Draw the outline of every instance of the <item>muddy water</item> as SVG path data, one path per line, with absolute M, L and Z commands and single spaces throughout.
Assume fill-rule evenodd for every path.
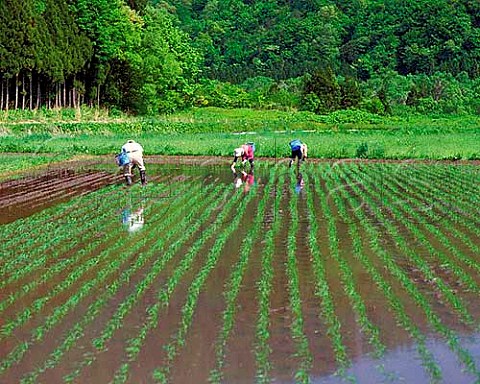
M 129 383 L 152 383 L 164 376 L 172 383 L 206 383 L 218 376 L 220 382 L 247 383 L 262 381 L 293 383 L 306 355 L 298 353 L 299 340 L 293 338 L 293 327 L 299 327 L 308 343 L 308 375 L 311 382 L 341 383 L 353 376 L 359 383 L 403 382 L 424 383 L 432 381 L 420 352 L 425 348 L 447 383 L 473 383 L 480 366 L 480 335 L 477 330 L 480 320 L 480 275 L 475 267 L 455 258 L 458 252 L 478 262 L 474 247 L 480 247 L 478 232 L 472 229 L 463 231 L 471 242 L 466 246 L 459 237 L 448 237 L 457 250 L 454 254 L 423 227 L 418 227 L 434 249 L 450 258 L 470 276 L 470 288 L 431 255 L 404 226 L 385 210 L 385 216 L 412 249 L 416 249 L 436 277 L 452 290 L 474 322 L 468 324 L 442 295 L 438 284 L 425 278 L 413 260 L 405 254 L 369 205 L 384 203 L 375 193 L 369 204 L 350 186 L 340 186 L 352 199 L 339 194 L 350 220 L 340 217 L 338 206 L 324 179 L 326 164 L 304 167 L 308 182 L 297 183 L 284 163 L 278 168 L 266 210 L 266 217 L 241 276 L 237 293 L 230 291 L 231 277 L 269 177 L 270 166 L 261 162 L 251 175 L 232 175 L 227 160 L 201 158 L 176 159 L 150 158 L 148 169 L 149 184 L 143 189 L 138 184 L 126 189 L 119 174 L 108 164 L 78 164 L 2 183 L 0 204 L 3 208 L 0 235 L 5 251 L 1 261 L 0 383 L 14 383 L 34 371 L 34 382 L 62 383 L 67 375 L 76 383 L 110 383 L 114 378 Z M 268 377 L 259 377 L 258 302 L 266 233 L 275 221 L 281 224 L 273 243 L 274 250 L 268 315 Z M 318 230 L 315 234 L 324 267 L 328 291 L 339 328 L 334 333 L 324 310 L 325 299 L 318 287 L 309 244 L 310 229 L 307 197 L 313 197 Z M 301 318 L 292 313 L 289 276 L 287 272 L 287 238 L 292 221 L 297 219 L 296 254 Z M 376 330 L 384 352 L 379 357 L 373 353 L 378 350 L 360 324 L 364 315 Z M 350 230 L 351 222 L 355 223 L 365 259 L 378 274 L 374 277 L 358 254 Z M 18 218 L 22 218 L 21 229 L 29 232 L 32 242 L 21 238 L 16 247 L 11 237 Z M 91 227 L 60 226 L 65 222 L 74 222 L 75 212 L 83 212 Z M 215 259 L 209 257 L 238 214 L 238 224 L 229 234 Z M 204 204 L 182 228 L 176 226 L 200 204 Z M 346 354 L 346 361 L 340 361 L 334 343 L 340 343 Z M 379 172 L 378 164 L 363 164 L 362 172 Z M 289 200 L 297 199 L 298 217 L 289 212 Z M 459 343 L 450 349 L 445 330 L 450 331 Z M 226 313 L 226 297 L 235 302 L 233 313 Z M 459 359 L 466 355 L 473 363 L 468 371 Z M 387 255 L 380 255 L 372 244 L 376 239 Z M 329 213 L 322 210 L 323 196 L 328 196 Z M 383 259 L 388 256 L 399 269 L 394 271 Z M 46 233 L 34 221 L 50 223 Z M 314 176 L 319 176 L 323 195 L 314 184 Z M 328 170 L 341 173 L 347 163 Z M 275 206 L 272 199 L 280 193 L 283 199 Z M 93 196 L 96 203 L 90 206 L 85 196 Z M 442 232 L 448 234 L 448 227 L 435 223 Z M 281 185 L 278 181 L 280 173 L 287 177 Z M 354 214 L 361 208 L 364 221 Z M 471 218 L 466 214 L 461 230 Z M 158 304 L 168 291 L 168 301 Z M 103 348 L 97 341 L 106 336 Z M 72 202 L 75 209 L 61 207 Z M 20 354 L 23 341 L 28 348 Z M 187 237 L 188 230 L 195 225 L 195 230 Z M 112 185 L 119 186 L 103 194 Z M 52 244 L 42 251 L 42 244 Z M 158 249 L 159 238 L 165 241 Z M 245 212 L 241 206 L 248 201 Z M 213 235 L 202 240 L 212 230 Z M 347 288 L 350 280 L 354 289 Z

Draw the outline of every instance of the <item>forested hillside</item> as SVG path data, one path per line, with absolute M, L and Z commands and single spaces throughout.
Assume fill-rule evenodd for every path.
M 191 106 L 249 107 L 309 110 L 320 114 L 339 109 L 353 108 L 376 113 L 399 113 L 403 111 L 451 113 L 480 113 L 480 2 L 476 0 L 289 0 L 43 0 L 1 0 L 0 5 L 0 109 L 28 109 L 95 105 L 143 114 L 166 113 Z

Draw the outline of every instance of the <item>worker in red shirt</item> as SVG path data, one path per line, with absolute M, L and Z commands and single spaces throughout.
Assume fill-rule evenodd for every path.
M 231 169 L 235 174 L 235 166 L 237 162 L 237 161 L 240 157 L 242 162 L 243 167 L 246 163 L 248 161 L 252 170 L 254 167 L 254 157 L 255 147 L 254 143 L 249 142 L 249 143 L 244 144 L 234 150 L 234 157 L 233 161 L 231 165 Z

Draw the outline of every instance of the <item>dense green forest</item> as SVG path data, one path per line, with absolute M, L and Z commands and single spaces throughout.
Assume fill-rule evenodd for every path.
M 322 114 L 337 110 L 353 108 L 379 114 L 424 113 L 480 114 L 480 1 L 474 0 L 185 0 L 1 0 L 0 5 L 0 110 L 77 107 L 84 104 L 139 114 L 169 113 L 193 106 L 240 107 L 309 111 Z

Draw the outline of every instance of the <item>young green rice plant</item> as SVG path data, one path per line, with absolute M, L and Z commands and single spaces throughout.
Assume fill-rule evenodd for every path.
M 93 340 L 92 345 L 99 351 L 105 350 L 107 341 L 112 337 L 115 330 L 119 328 L 123 318 L 132 307 L 138 299 L 152 283 L 168 262 L 170 262 L 176 253 L 207 220 L 218 201 L 219 194 L 221 199 L 226 197 L 229 192 L 216 188 L 208 199 L 204 199 L 204 205 L 198 204 L 190 210 L 192 212 L 183 218 L 179 226 L 175 226 L 171 232 L 172 235 L 179 232 L 183 233 L 182 237 L 169 246 L 167 251 L 164 251 L 162 257 L 157 259 L 151 269 L 146 276 L 137 286 L 134 292 L 125 300 L 120 304 L 116 312 L 104 328 L 99 337 Z M 97 353 L 92 353 L 87 355 L 83 361 L 78 364 L 76 369 L 65 377 L 65 382 L 72 382 L 80 373 L 82 369 L 90 365 L 95 359 Z M 187 206 L 195 203 L 202 195 L 194 192 L 193 199 L 190 194 L 186 195 L 189 200 Z M 163 245 L 163 241 L 155 245 L 155 250 L 161 250 L 158 244 Z M 198 217 L 194 216 L 203 209 L 203 213 Z M 192 217 L 197 217 L 193 225 L 191 222 Z
M 101 255 L 105 254 L 101 251 L 100 255 L 90 259 L 85 263 L 79 265 L 58 285 L 45 296 L 41 298 L 36 299 L 30 307 L 25 308 L 23 312 L 18 315 L 16 320 L 7 321 L 5 325 L 1 328 L 0 340 L 12 333 L 15 328 L 25 323 L 31 317 L 38 312 L 54 297 L 65 290 L 70 288 L 74 281 L 80 278 L 97 264 L 101 259 Z M 50 272 L 60 272 L 73 261 L 81 260 L 95 251 L 99 245 L 106 243 L 117 238 L 123 229 L 117 225 L 113 225 L 114 230 L 110 231 L 108 236 L 104 238 L 96 238 L 70 258 L 65 260 L 61 260 L 58 265 L 52 265 Z M 7 300 L 12 301 L 25 293 L 25 288 L 28 292 L 33 286 L 37 285 L 44 279 L 41 277 L 35 281 L 24 286 L 24 289 L 21 294 L 14 294 Z M 26 275 L 37 266 L 35 262 L 33 266 L 24 267 Z M 52 253 L 57 257 L 64 253 Z M 14 281 L 18 278 L 17 275 L 13 275 Z M 86 239 L 75 239 L 75 241 L 83 241 Z M 122 245 L 121 241 L 117 246 Z M 70 244 L 73 247 L 75 243 Z M 44 259 L 42 263 L 47 262 Z
M 423 183 L 413 182 L 418 180 L 417 175 L 412 175 L 413 172 L 409 172 L 403 177 L 393 180 L 394 184 L 400 187 L 408 187 L 410 194 L 419 197 L 415 200 L 419 202 L 426 200 L 430 196 L 432 202 L 429 209 L 420 209 L 435 223 L 442 222 L 444 228 L 448 228 L 448 233 L 458 239 L 476 254 L 480 254 L 480 247 L 465 232 L 457 228 L 458 223 L 469 229 L 467 231 L 480 238 L 480 221 L 477 220 L 477 215 L 474 214 L 475 206 L 469 205 L 465 205 L 462 201 L 449 202 L 455 195 L 463 195 L 465 191 L 457 187 L 452 187 L 447 190 L 441 189 L 438 186 L 446 184 L 444 181 L 436 183 L 430 181 L 427 185 L 426 178 Z M 443 238 L 442 243 L 458 257 L 464 260 L 463 256 L 457 255 L 457 250 L 453 249 L 448 240 L 445 236 L 440 236 Z M 464 261 L 473 269 L 478 271 L 480 267 L 476 261 L 466 257 Z M 439 231 L 435 226 L 429 225 L 429 229 L 434 230 L 438 235 Z M 422 167 L 424 171 L 420 177 L 425 175 L 429 177 L 429 172 Z
M 117 228 L 116 223 L 112 223 L 111 217 L 117 215 L 112 212 L 118 209 L 118 193 L 107 198 L 99 198 L 99 205 L 95 205 L 95 211 L 87 201 L 81 206 L 86 206 L 92 211 L 97 213 L 90 219 L 87 217 L 79 223 L 72 224 L 68 220 L 59 222 L 56 226 L 61 230 L 60 235 L 55 231 L 49 229 L 37 228 L 31 228 L 32 232 L 42 234 L 41 238 L 43 242 L 42 246 L 38 247 L 37 251 L 27 256 L 28 264 L 26 268 L 18 268 L 18 262 L 12 262 L 12 266 L 6 265 L 5 270 L 10 269 L 14 270 L 13 275 L 1 282 L 0 287 L 4 287 L 15 282 L 19 279 L 23 277 L 29 272 L 33 272 L 39 268 L 44 268 L 45 264 L 48 260 L 49 266 L 48 274 L 54 269 L 59 270 L 59 264 L 72 265 L 77 261 L 81 253 L 85 254 L 85 248 L 73 257 L 61 260 L 56 264 L 52 264 L 52 260 L 59 258 L 59 256 L 76 249 L 80 244 L 85 243 L 88 235 L 93 236 L 93 240 L 88 243 L 88 247 L 92 248 L 94 244 L 99 244 L 100 240 L 106 241 L 106 238 L 102 238 L 98 237 L 98 228 L 101 228 L 103 232 L 108 233 L 113 228 Z M 151 189 L 152 193 L 162 193 L 166 191 L 166 186 L 158 185 L 155 189 Z M 55 246 L 58 238 L 65 241 L 59 246 Z M 53 213 L 55 210 L 49 210 Z
M 432 354 L 428 349 L 425 342 L 426 338 L 407 314 L 403 305 L 399 298 L 395 295 L 391 285 L 382 275 L 363 251 L 362 239 L 359 232 L 360 228 L 348 212 L 349 208 L 370 238 L 370 246 L 375 253 L 379 256 L 388 270 L 392 272 L 393 276 L 399 276 L 405 285 L 409 283 L 408 277 L 403 274 L 390 256 L 383 248 L 379 241 L 379 235 L 376 229 L 367 219 L 362 209 L 358 209 L 358 201 L 344 188 L 337 188 L 341 181 L 337 172 L 330 172 L 326 177 L 327 186 L 335 193 L 332 193 L 333 199 L 338 209 L 339 214 L 345 221 L 348 225 L 350 234 L 352 238 L 354 250 L 354 256 L 360 261 L 375 283 L 384 294 L 398 322 L 411 336 L 415 340 L 417 349 L 422 361 L 422 363 L 429 374 L 433 382 L 439 381 L 442 377 L 441 371 Z
M 315 294 L 322 300 L 321 315 L 327 325 L 327 329 L 326 333 L 330 337 L 335 354 L 335 358 L 339 367 L 338 371 L 342 376 L 350 363 L 344 343 L 341 331 L 341 324 L 335 313 L 335 304 L 326 279 L 326 273 L 324 259 L 324 255 L 321 254 L 317 236 L 319 229 L 318 223 L 319 219 L 316 212 L 314 204 L 313 193 L 308 193 L 307 198 L 308 218 L 310 229 L 308 239 L 310 253 L 312 254 L 313 269 L 316 280 L 315 287 L 316 285 Z M 309 181 L 308 173 L 305 173 L 305 184 L 310 184 Z M 314 173 L 313 167 L 309 167 L 309 173 Z
M 253 194 L 248 194 L 245 200 L 241 201 L 241 194 L 237 194 L 226 203 L 213 223 L 203 232 L 201 237 L 192 245 L 187 253 L 182 258 L 179 264 L 165 284 L 164 288 L 159 291 L 156 303 L 151 306 L 147 309 L 147 317 L 146 321 L 140 329 L 136 337 L 129 339 L 125 349 L 127 353 L 127 361 L 116 372 L 114 378 L 114 383 L 125 382 L 128 377 L 128 373 L 131 362 L 133 362 L 140 351 L 144 341 L 150 331 L 157 326 L 161 310 L 168 305 L 171 295 L 185 273 L 191 266 L 194 260 L 207 240 L 211 238 L 216 232 L 218 227 L 231 218 L 231 210 L 240 202 L 235 218 L 227 228 L 229 231 L 237 224 L 245 209 L 247 202 L 252 198 Z M 168 352 L 167 359 L 167 364 L 164 370 L 156 370 L 154 374 L 157 379 L 163 377 L 165 372 L 169 370 L 169 365 L 185 336 L 184 332 L 188 329 L 188 322 L 191 318 L 192 304 L 192 300 L 197 292 L 199 282 L 204 278 L 208 267 L 215 262 L 222 242 L 225 241 L 226 231 L 224 231 L 222 236 L 217 238 L 215 245 L 211 249 L 207 258 L 208 264 L 201 270 L 200 274 L 195 281 L 194 290 L 190 291 L 184 311 L 185 314 L 178 333 L 182 333 L 177 339 L 165 347 Z
M 478 191 L 475 186 L 479 183 L 480 177 L 472 175 L 470 181 L 468 178 L 458 177 L 458 167 L 464 166 L 445 166 L 437 165 L 429 168 L 423 167 L 409 171 L 414 173 L 417 184 L 412 187 L 416 188 L 421 187 L 424 192 L 433 200 L 443 205 L 445 209 L 449 210 L 451 216 L 455 218 L 462 218 L 470 222 L 477 227 L 480 225 L 479 210 L 479 203 Z M 452 167 L 457 172 L 446 172 Z M 475 171 L 471 170 L 474 175 Z
M 212 247 L 207 256 L 206 263 L 197 274 L 189 288 L 185 304 L 182 309 L 182 318 L 180 321 L 180 325 L 172 340 L 166 347 L 167 354 L 165 363 L 160 367 L 156 368 L 153 373 L 152 377 L 155 382 L 167 382 L 170 371 L 170 366 L 179 351 L 185 344 L 186 338 L 198 300 L 201 289 L 210 273 L 217 264 L 218 258 L 228 239 L 234 232 L 237 228 L 242 218 L 246 211 L 248 203 L 252 200 L 255 195 L 252 190 L 240 204 L 237 211 L 237 215 L 231 222 L 225 230 L 217 236 L 215 242 Z
M 118 197 L 118 186 L 113 187 L 106 187 L 94 192 L 88 193 L 88 198 L 82 197 L 74 198 L 69 201 L 44 210 L 32 216 L 17 220 L 13 223 L 8 224 L 1 226 L 1 237 L 4 241 L 4 263 L 1 268 L 2 275 L 8 271 L 8 263 L 15 265 L 16 263 L 15 258 L 19 259 L 34 260 L 33 254 L 39 250 L 44 244 L 45 235 L 52 245 L 58 244 L 70 235 L 75 236 L 82 228 L 83 224 L 90 224 L 98 218 L 99 214 L 106 211 L 112 201 Z M 95 201 L 96 210 L 92 210 L 92 201 Z M 68 227 L 72 233 L 65 231 L 65 227 Z
M 445 282 L 433 272 L 432 267 L 409 246 L 408 242 L 400 232 L 395 225 L 385 218 L 373 197 L 371 192 L 373 187 L 366 182 L 367 177 L 363 172 L 362 184 L 367 192 L 362 192 L 362 197 L 369 205 L 376 219 L 383 223 L 385 228 L 395 241 L 396 245 L 402 250 L 403 254 L 409 257 L 409 258 L 422 273 L 428 281 L 437 286 L 441 293 L 459 315 L 462 321 L 469 325 L 473 324 L 474 320 L 462 301 L 459 297 L 455 295 Z M 388 201 L 388 195 L 384 197 L 387 199 L 387 207 L 397 219 L 401 217 L 401 221 L 412 232 L 415 237 L 424 242 L 428 242 L 416 225 L 412 225 L 410 221 L 403 219 L 403 215 L 396 207 L 397 204 L 401 204 L 401 199 L 393 201 Z M 350 174 L 347 170 L 346 175 L 351 175 L 350 180 L 358 180 L 360 172 Z M 408 215 L 415 215 L 409 204 L 406 209 Z M 350 169 L 355 168 L 353 165 Z
M 315 188 L 320 200 L 322 211 L 326 217 L 328 229 L 330 254 L 334 260 L 338 263 L 341 274 L 340 278 L 342 282 L 345 292 L 349 298 L 353 308 L 357 315 L 356 317 L 362 330 L 367 336 L 369 341 L 373 347 L 375 356 L 379 357 L 383 355 L 385 347 L 380 340 L 378 327 L 373 324 L 368 317 L 366 310 L 366 306 L 363 299 L 357 289 L 354 275 L 347 261 L 341 257 L 339 250 L 337 227 L 335 217 L 328 203 L 328 197 L 321 186 L 318 174 L 314 175 Z
M 289 299 L 289 303 L 292 313 L 292 320 L 290 326 L 291 334 L 296 346 L 295 356 L 299 359 L 299 365 L 294 375 L 295 381 L 305 383 L 309 381 L 309 374 L 312 364 L 312 356 L 309 347 L 308 340 L 304 332 L 304 323 L 302 311 L 302 306 L 300 294 L 299 279 L 296 258 L 297 247 L 296 244 L 296 238 L 298 230 L 298 209 L 297 204 L 298 202 L 297 195 L 290 196 L 289 205 L 290 221 L 289 230 L 287 236 L 287 253 L 286 272 L 288 283 Z M 291 173 L 290 181 L 294 186 L 296 182 L 295 175 Z
M 236 311 L 236 301 L 244 275 L 252 250 L 257 238 L 259 238 L 271 190 L 276 175 L 275 168 L 270 173 L 269 179 L 263 191 L 263 196 L 258 204 L 256 216 L 252 225 L 242 242 L 240 258 L 233 268 L 228 281 L 225 286 L 224 294 L 226 303 L 226 307 L 223 313 L 223 325 L 215 344 L 216 358 L 216 366 L 210 373 L 209 381 L 213 383 L 219 383 L 223 382 L 222 370 L 224 366 L 225 353 L 228 338 L 234 323 Z
M 435 330 L 445 338 L 446 342 L 464 364 L 467 370 L 476 376 L 480 378 L 480 374 L 477 369 L 475 362 L 471 355 L 459 344 L 458 337 L 455 332 L 443 324 L 440 318 L 435 312 L 428 301 L 425 297 L 412 282 L 400 267 L 393 261 L 386 257 L 390 256 L 383 249 L 378 242 L 378 240 L 373 239 L 377 254 L 382 254 L 384 261 L 392 273 L 400 282 L 410 295 L 417 303 L 419 307 L 423 310 L 429 322 Z M 355 180 L 349 184 L 352 189 L 369 207 L 375 214 L 377 220 L 381 220 L 378 208 L 375 204 L 357 185 Z M 346 177 L 347 184 L 349 182 L 348 175 L 348 169 L 345 169 L 344 177 Z M 396 235 L 394 241 L 401 241 L 400 236 Z
M 40 248 L 44 251 L 35 257 L 29 254 L 25 264 L 33 258 L 34 259 L 23 267 L 19 269 L 18 262 L 6 265 L 6 269 L 14 271 L 2 282 L 1 287 L 4 288 L 10 285 L 17 285 L 19 280 L 24 279 L 30 274 L 34 275 L 41 268 L 47 263 L 51 263 L 46 272 L 40 275 L 38 279 L 29 281 L 24 284 L 21 289 L 17 289 L 15 293 L 9 296 L 7 299 L 0 302 L 0 312 L 20 297 L 25 295 L 38 285 L 48 281 L 52 276 L 77 262 L 82 254 L 80 253 L 68 258 L 61 258 L 62 255 L 73 252 L 71 251 L 78 248 L 88 239 L 91 240 L 86 247 L 82 249 L 84 255 L 89 249 L 92 250 L 100 244 L 106 241 L 108 237 L 103 239 L 94 235 L 97 233 L 96 229 L 101 228 L 108 229 L 111 222 L 111 216 L 110 212 L 105 212 L 100 215 L 90 222 L 81 227 L 79 234 L 71 234 L 67 231 L 65 237 L 70 237 L 69 243 L 65 238 L 65 243 L 59 247 L 55 247 L 55 244 L 50 241 L 51 237 L 47 234 L 44 240 L 45 245 Z M 59 260 L 57 263 L 53 264 L 53 260 Z M 88 232 L 93 232 L 88 237 Z
M 477 223 L 480 223 L 478 216 L 478 200 L 477 191 L 475 187 L 479 180 L 478 175 L 475 175 L 475 171 L 466 165 L 462 165 L 450 166 L 442 164 L 437 164 L 409 166 L 403 166 L 400 164 L 397 169 L 403 171 L 400 176 L 407 177 L 409 174 L 412 178 L 408 180 L 414 188 L 421 188 L 433 199 L 438 199 L 438 194 L 442 196 L 441 203 L 448 204 L 451 208 L 458 207 L 470 207 L 470 209 L 459 211 L 460 212 L 453 211 L 450 213 L 455 214 L 461 213 Z M 458 169 L 463 168 L 471 169 L 470 173 L 470 177 L 465 177 Z
M 438 222 L 442 221 L 442 227 L 447 226 L 449 232 L 458 238 L 466 240 L 460 231 L 456 229 L 453 223 L 449 223 L 448 218 L 441 219 L 431 210 L 423 210 L 425 203 L 421 198 L 415 198 L 414 193 L 402 194 L 395 185 L 400 185 L 398 180 L 391 177 L 389 172 L 382 172 L 387 175 L 383 187 L 387 189 L 391 198 L 388 203 L 398 221 L 411 231 L 430 253 L 434 259 L 439 260 L 443 268 L 448 267 L 468 289 L 480 294 L 480 287 L 464 269 L 452 260 L 452 258 L 434 247 L 428 239 L 419 228 L 421 224 L 436 239 L 448 249 L 451 254 L 464 263 L 473 269 L 480 271 L 480 266 L 473 260 L 468 257 L 455 246 L 452 243 L 444 233 L 447 229 L 441 231 L 438 226 L 432 225 L 431 222 Z M 378 180 L 372 173 L 368 173 L 372 181 L 372 191 L 375 191 L 375 186 Z M 415 225 L 405 218 L 408 214 L 416 221 Z M 425 213 L 429 220 L 418 213 L 420 211 Z
M 460 201 L 475 207 L 478 213 L 478 204 L 479 199 L 478 192 L 478 183 L 480 180 L 480 175 L 478 169 L 478 165 L 467 165 L 463 164 L 459 165 L 448 165 L 438 164 L 440 165 L 428 167 L 428 174 L 435 182 L 435 186 L 446 187 L 444 181 L 448 179 L 448 187 L 446 191 L 453 189 L 463 193 L 460 193 L 455 201 Z M 420 177 L 425 178 L 426 175 L 422 172 L 418 172 Z
M 137 301 L 150 286 L 178 248 L 194 230 L 190 225 L 192 220 L 200 210 L 208 207 L 221 188 L 217 187 L 211 192 L 208 187 L 203 191 L 210 197 L 200 204 L 198 201 L 202 196 L 195 192 L 195 188 L 191 189 L 193 198 L 186 194 L 171 207 L 170 217 L 154 230 L 158 235 L 164 233 L 164 236 L 158 236 L 158 241 L 146 252 L 141 252 L 134 264 L 124 271 L 118 280 L 111 284 L 106 292 L 91 305 L 82 319 L 73 326 L 73 332 L 69 331 L 67 336 L 57 349 L 50 354 L 44 365 L 24 376 L 23 383 L 34 383 L 39 374 L 50 368 L 54 368 L 65 352 L 69 350 L 83 334 L 83 329 L 95 320 L 95 317 L 108 300 L 117 292 L 119 288 L 129 282 L 131 276 L 146 264 L 154 255 L 163 250 L 170 239 L 180 233 L 186 235 L 169 247 L 167 252 L 161 258 L 157 258 L 143 280 L 137 284 L 132 294 L 120 304 L 112 317 L 105 327 L 100 337 L 92 341 L 97 350 L 104 350 L 106 341 L 111 338 L 114 332 L 122 326 L 123 319 Z M 93 362 L 94 354 L 88 354 L 85 359 L 74 372 L 65 377 L 65 381 L 72 381 L 80 372 L 80 367 L 89 365 Z M 176 226 L 172 223 L 178 216 L 174 213 L 178 209 L 182 210 L 186 206 L 189 212 Z M 168 227 L 170 231 L 165 231 Z
M 256 339 L 255 352 L 257 369 L 256 378 L 257 382 L 262 383 L 271 383 L 270 373 L 271 367 L 269 358 L 271 351 L 268 341 L 270 337 L 269 327 L 270 325 L 270 299 L 274 272 L 272 264 L 275 250 L 275 240 L 281 228 L 283 221 L 283 215 L 277 215 L 278 209 L 281 205 L 282 199 L 282 193 L 275 193 L 274 197 L 273 212 L 274 220 L 270 227 L 264 235 L 264 249 L 262 254 L 261 267 L 261 276 L 258 285 L 258 300 L 259 306 L 256 327 Z M 277 185 L 283 185 L 284 181 L 284 177 L 282 173 L 278 178 L 275 190 Z
M 24 276 L 27 272 L 31 272 L 38 268 L 43 268 L 46 261 L 55 258 L 50 252 L 62 252 L 55 246 L 61 242 L 64 251 L 73 249 L 76 243 L 82 242 L 90 231 L 97 233 L 96 229 L 103 228 L 101 222 L 107 220 L 108 216 L 112 216 L 112 210 L 116 209 L 118 194 L 109 193 L 108 198 L 102 194 L 92 194 L 88 200 L 73 199 L 69 204 L 79 208 L 67 216 L 61 216 L 57 222 L 49 222 L 46 226 L 42 223 L 45 219 L 44 213 L 40 213 L 42 220 L 36 221 L 36 214 L 32 217 L 36 224 L 27 226 L 20 236 L 30 239 L 25 242 L 27 249 L 21 247 L 12 251 L 20 255 L 9 260 L 2 268 L 2 274 L 3 280 L 0 284 L 2 288 Z M 47 210 L 49 214 L 55 216 L 57 208 L 53 207 Z M 97 201 L 96 210 L 92 209 L 91 201 Z M 5 276 L 14 270 L 13 276 Z M 15 222 L 7 226 L 15 226 Z M 93 213 L 85 214 L 88 210 Z M 22 268 L 25 264 L 26 268 Z
M 164 253 L 161 259 L 154 263 L 153 267 L 148 274 L 146 279 L 142 280 L 137 286 L 134 292 L 125 300 L 119 306 L 117 311 L 105 327 L 100 336 L 93 341 L 93 345 L 99 350 L 104 350 L 106 341 L 111 338 L 115 330 L 119 328 L 124 317 L 145 291 L 153 283 L 155 278 L 163 269 L 167 262 L 171 260 L 178 250 L 200 227 L 207 219 L 212 205 L 212 201 L 219 196 L 225 198 L 228 192 L 224 190 L 223 193 L 217 188 L 210 197 L 203 202 L 207 202 L 203 215 L 197 216 L 203 205 L 198 204 L 196 208 L 192 207 L 188 215 L 183 218 L 179 223 L 171 227 L 165 238 L 158 242 L 155 247 L 158 248 L 158 244 L 163 245 L 169 238 L 178 233 L 183 233 L 182 237 L 168 247 L 168 251 Z M 197 201 L 201 195 L 197 194 L 190 200 L 193 202 Z M 197 217 L 199 218 L 198 223 L 191 224 L 192 220 Z
M 156 241 L 156 235 L 150 234 L 135 241 L 129 252 L 124 252 L 121 257 L 109 262 L 105 268 L 101 270 L 94 279 L 83 284 L 76 293 L 72 294 L 66 302 L 53 309 L 53 313 L 47 317 L 45 323 L 33 330 L 30 341 L 20 344 L 4 359 L 0 365 L 0 374 L 20 359 L 31 344 L 43 340 L 47 332 L 53 328 L 80 300 L 87 296 L 94 287 L 101 283 L 120 268 L 125 261 L 147 245 Z M 67 277 L 59 286 L 64 286 L 68 287 L 74 283 L 78 276 L 84 274 L 86 269 L 90 269 L 94 266 L 98 266 L 98 259 L 94 258 L 84 263 Z M 125 241 L 119 241 L 114 247 L 102 251 L 99 258 L 108 258 L 108 255 L 118 253 L 118 250 L 125 247 Z M 5 329 L 10 333 L 14 330 L 13 325 L 30 317 L 32 311 L 24 311 L 21 316 L 5 325 Z M 152 211 L 151 220 L 153 221 L 160 220 L 164 215 L 166 208 L 154 213 Z M 47 301 L 44 297 L 40 302 L 43 306 Z M 34 306 L 35 311 L 38 308 Z M 165 220 L 160 221 L 165 222 Z

